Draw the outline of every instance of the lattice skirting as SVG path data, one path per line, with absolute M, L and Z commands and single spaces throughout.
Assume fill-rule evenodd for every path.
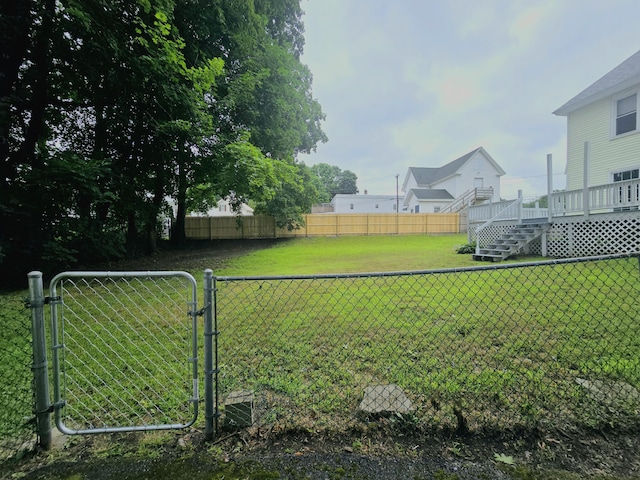
M 587 220 L 581 216 L 554 218 L 553 224 L 547 235 L 547 256 L 561 258 L 588 256 L 636 252 L 640 251 L 640 215 L 639 211 L 591 215 Z M 490 244 L 501 235 L 508 232 L 516 222 L 497 223 L 486 229 L 484 237 L 489 239 Z M 536 255 L 542 255 L 541 243 L 539 239 L 531 243 L 525 253 Z M 476 241 L 476 230 L 480 224 L 469 225 L 468 237 L 470 241 Z

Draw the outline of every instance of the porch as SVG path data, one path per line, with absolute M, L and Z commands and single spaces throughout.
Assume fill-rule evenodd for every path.
M 520 228 L 529 224 L 547 225 L 537 235 L 507 254 L 504 258 L 519 253 L 564 258 L 636 252 L 640 251 L 640 179 L 604 184 L 583 189 L 549 193 L 548 198 L 549 208 L 523 208 L 522 191 L 516 200 L 470 206 L 468 212 L 468 242 L 476 242 L 476 259 L 498 260 L 492 248 L 507 243 L 501 239 L 507 238 Z

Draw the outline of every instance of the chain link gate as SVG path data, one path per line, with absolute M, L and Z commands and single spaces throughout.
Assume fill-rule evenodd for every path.
M 197 287 L 195 279 L 187 272 L 68 272 L 59 274 L 51 281 L 49 302 L 51 306 L 51 328 L 54 412 L 57 428 L 64 434 L 84 434 L 185 428 L 196 421 L 198 414 L 198 343 L 197 320 Z

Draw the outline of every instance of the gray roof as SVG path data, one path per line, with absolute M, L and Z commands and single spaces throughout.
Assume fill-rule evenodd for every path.
M 419 186 L 429 186 L 455 174 L 476 152 L 481 151 L 489 161 L 493 164 L 500 175 L 505 173 L 486 151 L 483 147 L 478 147 L 472 151 L 439 168 L 423 167 L 410 167 L 407 176 L 412 175 Z
M 410 167 L 409 169 L 414 177 L 418 185 L 429 185 L 435 183 L 456 173 L 459 168 L 479 149 L 477 149 L 439 168 L 421 167 Z
M 622 63 L 553 112 L 554 114 L 564 116 L 584 106 L 606 97 L 622 91 L 640 82 L 640 50 Z
M 410 192 L 412 192 L 418 200 L 451 200 L 455 198 L 445 189 L 411 189 Z

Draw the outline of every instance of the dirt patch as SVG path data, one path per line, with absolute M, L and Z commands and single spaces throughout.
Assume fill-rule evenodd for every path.
M 429 435 L 397 431 L 380 422 L 364 431 L 355 431 L 345 435 L 317 434 L 310 432 L 267 432 L 253 428 L 232 432 L 222 432 L 211 442 L 205 442 L 201 430 L 139 434 L 120 434 L 85 437 L 67 437 L 63 449 L 53 452 L 41 452 L 27 459 L 11 464 L 6 476 L 0 478 L 51 479 L 151 479 L 155 480 L 242 479 L 438 479 L 459 480 L 482 479 L 640 479 L 640 452 L 637 432 L 558 431 L 554 435 L 537 432 L 506 432 L 498 434 L 477 434 L 460 436 L 450 432 L 435 432 Z

